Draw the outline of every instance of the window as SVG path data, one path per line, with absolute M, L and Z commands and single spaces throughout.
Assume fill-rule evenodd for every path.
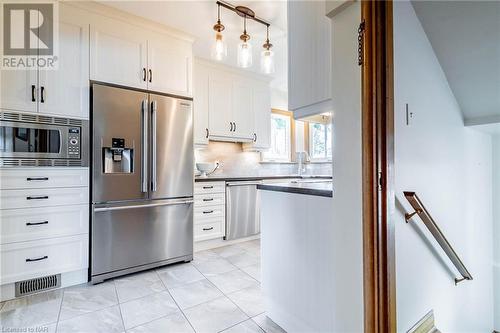
M 294 136 L 292 131 L 293 129 L 293 120 L 291 112 L 273 110 L 271 114 L 271 146 L 269 150 L 263 154 L 263 159 L 267 161 L 286 162 L 291 162 L 292 153 L 291 155 L 293 145 L 292 144 Z
M 332 124 L 327 124 L 309 122 L 309 152 L 311 161 L 331 161 L 332 157 Z

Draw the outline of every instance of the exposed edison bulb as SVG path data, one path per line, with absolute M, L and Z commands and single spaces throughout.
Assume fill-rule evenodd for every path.
M 243 68 L 247 68 L 252 66 L 252 46 L 247 40 L 246 42 L 242 42 L 238 44 L 238 54 L 237 56 L 238 66 Z
M 221 61 L 225 59 L 227 55 L 227 45 L 224 40 L 223 37 L 222 33 L 218 32 L 217 31 L 215 41 L 212 47 L 212 58 L 218 61 Z
M 264 49 L 261 53 L 260 66 L 261 64 L 261 71 L 266 74 L 271 74 L 275 72 L 274 57 L 274 52 L 270 50 L 266 49 Z

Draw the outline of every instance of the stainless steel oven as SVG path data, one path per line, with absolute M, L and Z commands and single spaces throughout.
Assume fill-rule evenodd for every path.
M 51 117 L 43 115 L 18 113 L 2 111 L 0 115 L 0 167 L 19 166 L 88 166 L 88 121 L 83 120 L 57 117 Z

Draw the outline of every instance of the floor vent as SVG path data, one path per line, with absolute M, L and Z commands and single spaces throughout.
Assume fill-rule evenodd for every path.
M 53 275 L 22 281 L 20 281 L 15 283 L 15 297 L 19 297 L 51 289 L 57 288 L 61 286 L 61 274 Z
M 430 310 L 426 315 L 415 324 L 412 328 L 407 331 L 407 333 L 440 333 L 440 331 L 435 327 L 434 316 L 433 310 Z

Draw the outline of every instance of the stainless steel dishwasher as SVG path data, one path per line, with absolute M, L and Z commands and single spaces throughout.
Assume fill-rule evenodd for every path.
M 226 182 L 226 234 L 225 239 L 230 240 L 254 235 L 260 233 L 259 199 L 258 196 L 257 185 L 263 183 L 260 181 L 239 181 L 235 182 Z

